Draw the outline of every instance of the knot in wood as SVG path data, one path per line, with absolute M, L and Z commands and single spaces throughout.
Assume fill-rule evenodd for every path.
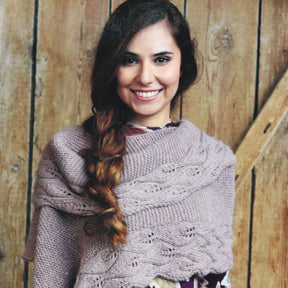
M 219 28 L 217 28 L 213 31 L 212 32 L 210 38 L 210 44 L 209 59 L 212 61 L 217 61 L 219 55 L 228 49 L 232 48 L 233 44 L 233 37 L 232 35 L 227 28 L 223 27 Z
M 17 164 L 13 164 L 11 167 L 11 171 L 14 173 L 18 173 L 20 170 L 20 166 Z
M 221 41 L 222 47 L 225 48 L 231 48 L 232 46 L 233 38 L 231 32 L 230 34 L 228 30 L 225 30 L 222 34 L 220 39 Z

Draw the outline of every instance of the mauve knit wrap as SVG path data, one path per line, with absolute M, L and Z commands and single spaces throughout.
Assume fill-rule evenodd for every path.
M 108 238 L 102 230 L 93 237 L 84 234 L 83 227 L 88 217 L 93 217 L 99 210 L 99 206 L 87 197 L 85 190 L 87 179 L 84 162 L 78 151 L 90 146 L 92 138 L 80 127 L 72 127 L 58 133 L 49 142 L 44 151 L 38 169 L 33 202 L 35 209 L 26 250 L 23 256 L 26 260 L 34 262 L 33 288 L 92 288 L 145 287 L 156 277 L 162 277 L 168 280 L 180 281 L 188 279 L 195 274 L 203 276 L 209 273 L 221 273 L 230 270 L 232 266 L 232 220 L 234 205 L 234 167 L 236 159 L 229 147 L 200 131 L 191 123 L 182 119 L 178 126 L 140 135 L 127 137 L 126 154 L 124 158 L 125 165 L 120 184 L 116 190 L 128 229 L 128 243 L 120 246 L 114 251 Z

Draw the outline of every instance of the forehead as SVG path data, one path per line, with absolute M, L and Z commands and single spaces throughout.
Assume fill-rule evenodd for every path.
M 155 24 L 149 26 L 141 30 L 137 33 L 135 35 L 128 44 L 126 50 L 132 52 L 141 54 L 147 52 L 154 52 L 156 53 L 162 51 L 179 49 L 172 35 L 169 27 L 165 21 L 162 21 Z

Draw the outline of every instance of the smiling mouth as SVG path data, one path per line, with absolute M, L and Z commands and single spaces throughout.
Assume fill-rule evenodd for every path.
M 138 96 L 144 98 L 150 98 L 156 95 L 162 91 L 164 89 L 158 89 L 160 90 L 148 91 L 142 91 L 132 90 L 132 92 L 136 94 Z

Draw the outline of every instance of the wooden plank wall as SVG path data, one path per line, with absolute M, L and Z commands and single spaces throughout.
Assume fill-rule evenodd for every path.
M 30 200 L 33 181 L 38 162 L 47 140 L 56 132 L 65 127 L 81 123 L 90 113 L 90 89 L 89 78 L 95 47 L 103 26 L 111 11 L 123 1 L 115 0 L 98 0 L 64 1 L 52 0 L 16 1 L 2 0 L 0 4 L 0 169 L 1 176 L 0 205 L 0 288 L 12 288 L 27 287 L 31 278 L 20 256 L 24 248 L 25 235 L 29 225 L 31 211 Z M 173 1 L 186 16 L 191 28 L 192 37 L 197 39 L 201 69 L 201 79 L 183 97 L 182 105 L 178 106 L 172 118 L 182 117 L 190 120 L 203 130 L 227 143 L 235 151 L 288 65 L 288 0 L 231 1 L 227 0 L 177 0 Z M 287 287 L 288 279 L 288 209 L 288 116 L 286 116 L 241 190 L 237 191 L 234 222 L 234 267 L 231 273 L 232 288 Z
M 24 247 L 25 238 L 27 189 L 29 170 L 29 143 L 31 88 L 32 64 L 33 34 L 34 5 L 33 1 L 0 1 L 0 160 L 0 175 L 1 179 L 0 192 L 0 287 L 22 287 L 22 281 L 24 265 L 20 257 Z
M 287 287 L 288 282 L 288 188 L 288 115 L 287 115 L 270 144 L 266 149 L 255 168 L 253 175 L 253 183 L 252 196 L 254 200 L 253 205 L 253 218 L 251 238 L 251 287 Z M 259 65 L 256 91 L 257 95 L 257 105 L 255 111 L 255 115 L 260 110 L 266 100 L 281 76 L 288 67 L 288 0 L 266 0 L 262 2 L 261 13 L 261 33 L 259 39 Z M 253 277 L 253 275 L 262 275 L 262 277 Z

